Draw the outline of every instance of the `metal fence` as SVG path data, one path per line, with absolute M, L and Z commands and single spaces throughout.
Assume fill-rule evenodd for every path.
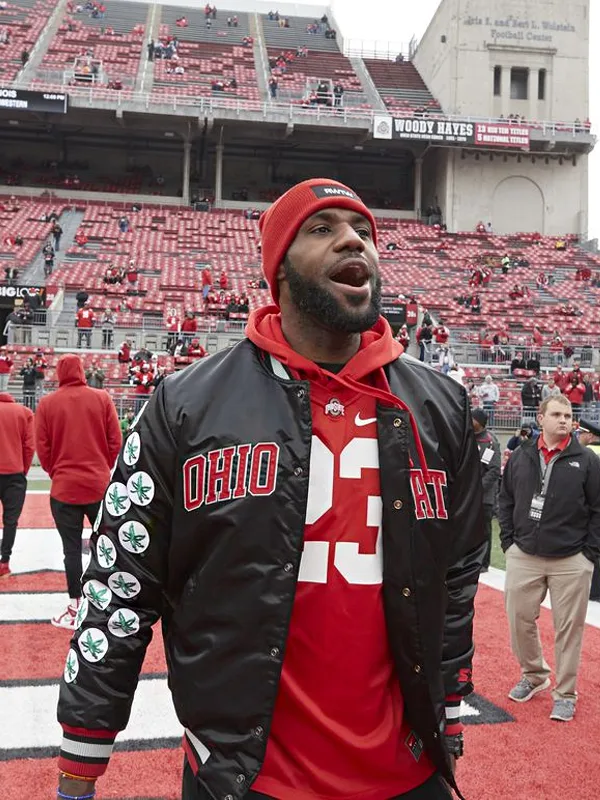
M 153 113 L 160 113 L 162 107 L 166 109 L 194 115 L 218 116 L 220 112 L 228 112 L 228 116 L 241 117 L 246 112 L 257 113 L 264 119 L 283 118 L 291 121 L 308 117 L 319 120 L 333 120 L 347 124 L 360 123 L 372 126 L 375 115 L 380 116 L 382 112 L 377 110 L 316 106 L 303 107 L 297 104 L 233 99 L 218 97 L 194 97 L 133 91 L 127 88 L 119 91 L 94 86 L 86 87 L 62 85 L 51 83 L 34 87 L 39 90 L 61 91 L 69 95 L 69 102 L 79 106 L 120 108 L 133 111 L 153 108 Z M 573 136 L 592 133 L 588 125 L 571 121 L 527 120 L 527 127 L 545 136 L 563 134 Z M 441 112 L 416 114 L 424 119 L 441 119 L 453 121 L 494 124 L 507 122 L 504 118 L 486 116 L 460 115 L 447 115 Z M 391 117 L 397 112 L 389 111 Z M 25 85 L 16 88 L 29 88 Z

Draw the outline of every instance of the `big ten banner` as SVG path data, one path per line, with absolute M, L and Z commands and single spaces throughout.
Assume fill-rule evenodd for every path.
M 517 148 L 527 150 L 530 148 L 530 132 L 527 126 L 509 122 L 504 123 L 475 123 L 475 144 L 481 146 L 491 146 Z
M 33 296 L 39 296 L 39 307 L 45 307 L 46 299 L 46 288 L 38 286 L 20 286 L 0 285 L 0 307 L 11 307 L 18 306 L 26 302 L 30 302 Z

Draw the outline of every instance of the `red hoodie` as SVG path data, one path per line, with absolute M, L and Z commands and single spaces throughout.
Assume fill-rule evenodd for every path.
M 403 352 L 383 317 L 361 337 L 360 350 L 336 375 L 294 352 L 283 336 L 279 311 L 273 306 L 252 313 L 246 335 L 258 346 L 274 356 L 296 378 L 310 381 L 312 438 L 304 546 L 281 679 L 264 764 L 252 789 L 274 797 L 302 800 L 318 797 L 386 800 L 423 784 L 435 771 L 425 752 L 414 756 L 414 736 L 403 714 L 403 699 L 389 649 L 382 595 L 382 514 L 376 417 L 376 402 L 406 408 L 390 391 L 383 368 Z M 426 470 L 422 446 L 413 422 L 413 432 L 422 468 Z
M 13 365 L 13 360 L 8 354 L 4 353 L 0 353 L 0 374 L 9 374 Z
M 52 480 L 51 497 L 69 504 L 84 504 L 96 502 L 101 499 L 108 484 L 111 470 L 120 449 L 122 439 L 117 413 L 109 396 L 105 391 L 90 388 L 86 384 L 82 362 L 78 355 L 68 354 L 60 358 L 57 367 L 59 386 L 58 390 L 40 400 L 35 417 L 36 448 L 41 465 L 49 474 Z
M 15 402 L 11 395 L 4 393 L 0 393 L 0 440 L 2 444 L 0 451 L 0 474 L 7 475 L 20 473 L 27 474 L 31 465 L 34 452 L 34 416 L 31 410 Z

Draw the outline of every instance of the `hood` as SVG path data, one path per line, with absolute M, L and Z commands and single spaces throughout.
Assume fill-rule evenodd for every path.
M 346 388 L 368 394 L 385 405 L 398 408 L 408 412 L 417 452 L 424 475 L 428 475 L 426 460 L 421 440 L 414 417 L 407 406 L 389 390 L 388 382 L 383 367 L 397 359 L 405 350 L 394 338 L 388 322 L 381 316 L 371 329 L 361 334 L 361 342 L 358 352 L 347 362 L 339 373 L 329 373 L 314 362 L 295 352 L 284 337 L 281 324 L 281 315 L 278 306 L 270 305 L 256 310 L 250 314 L 245 334 L 259 348 L 271 354 L 290 369 L 298 378 L 320 384 L 333 381 Z
M 14 403 L 15 401 L 13 397 L 10 394 L 6 393 L 0 393 L 0 402 L 5 402 Z
M 82 385 L 86 385 L 84 371 L 82 362 L 79 356 L 74 354 L 67 354 L 60 358 L 57 365 L 57 374 L 60 387 L 67 386 Z

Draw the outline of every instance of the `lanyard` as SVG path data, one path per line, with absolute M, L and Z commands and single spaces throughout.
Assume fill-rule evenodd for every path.
M 553 456 L 547 465 L 540 449 L 539 455 L 540 469 L 542 481 L 541 492 L 542 497 L 546 495 L 550 480 L 554 464 L 560 456 L 560 452 Z

